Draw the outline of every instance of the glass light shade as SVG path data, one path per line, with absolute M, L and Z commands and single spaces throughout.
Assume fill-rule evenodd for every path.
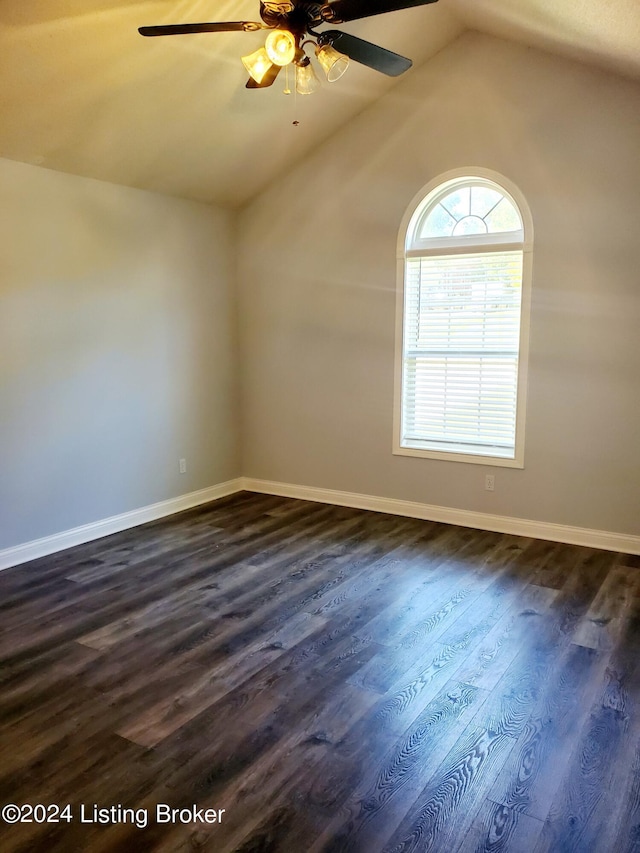
M 272 63 L 264 47 L 262 47 L 253 53 L 242 58 L 242 62 L 252 78 L 259 84 L 262 82 L 266 74 L 272 68 Z
M 295 56 L 296 48 L 295 38 L 290 32 L 283 30 L 273 30 L 267 37 L 265 47 L 268 57 L 273 64 L 280 66 L 284 66 L 292 62 Z
M 306 64 L 296 66 L 296 90 L 299 94 L 304 95 L 313 93 L 318 89 L 320 82 L 315 73 L 310 63 L 307 58 Z
M 331 45 L 327 44 L 317 48 L 316 53 L 317 58 L 326 75 L 329 82 L 334 82 L 340 78 L 345 72 L 349 64 L 349 58 L 335 50 Z

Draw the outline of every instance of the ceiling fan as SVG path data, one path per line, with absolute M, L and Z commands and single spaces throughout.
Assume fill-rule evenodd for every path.
M 389 76 L 398 76 L 411 67 L 411 60 L 353 35 L 334 29 L 317 32 L 315 28 L 324 24 L 338 24 L 412 7 L 430 4 L 438 0 L 331 0 L 321 3 L 310 0 L 286 0 L 282 2 L 260 0 L 260 22 L 246 21 L 149 26 L 139 27 L 139 34 L 148 37 L 185 34 L 235 31 L 252 32 L 269 29 L 265 45 L 241 59 L 250 75 L 246 87 L 250 89 L 265 88 L 273 84 L 283 66 L 293 65 L 295 70 L 295 87 L 299 94 L 310 94 L 318 88 L 319 82 L 305 49 L 310 45 L 329 82 L 339 79 L 346 70 L 350 59 Z

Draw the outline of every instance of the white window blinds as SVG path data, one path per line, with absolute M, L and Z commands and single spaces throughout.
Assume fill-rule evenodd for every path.
M 523 255 L 522 250 L 490 251 L 485 250 L 467 254 L 408 255 L 405 262 L 401 445 L 405 447 L 511 458 L 515 457 L 515 444 Z

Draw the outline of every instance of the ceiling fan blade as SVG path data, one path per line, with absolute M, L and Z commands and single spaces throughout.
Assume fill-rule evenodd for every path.
M 269 70 L 266 73 L 261 83 L 257 83 L 251 76 L 246 84 L 246 88 L 250 89 L 265 88 L 272 85 L 277 77 L 282 67 L 278 65 L 273 64 Z
M 339 52 L 357 62 L 389 76 L 397 76 L 408 70 L 413 65 L 411 60 L 374 44 L 338 30 L 330 30 L 322 33 L 321 43 L 330 43 Z
M 330 0 L 322 6 L 321 13 L 323 20 L 333 23 L 340 23 L 423 5 L 437 2 L 437 0 Z
M 150 26 L 139 27 L 138 32 L 143 36 L 148 37 L 172 35 L 200 33 L 239 31 L 251 32 L 269 27 L 262 23 L 243 21 L 237 22 L 202 23 Z

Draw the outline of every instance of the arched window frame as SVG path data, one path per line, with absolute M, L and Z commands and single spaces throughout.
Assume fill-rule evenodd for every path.
M 399 231 L 397 260 L 395 385 L 393 454 L 504 467 L 524 468 L 524 452 L 531 296 L 533 234 L 533 222 L 528 205 L 522 193 L 508 178 L 491 170 L 475 167 L 452 170 L 433 179 L 417 193 L 405 212 Z M 490 453 L 466 452 L 459 449 L 452 451 L 407 445 L 402 434 L 406 259 L 417 256 L 452 255 L 458 253 L 472 254 L 515 249 L 522 251 L 522 274 L 520 326 L 517 380 L 517 397 L 514 456 L 494 455 Z M 514 205 L 521 218 L 522 230 L 515 232 L 436 238 L 419 238 L 420 228 L 430 209 L 455 188 L 470 185 L 492 185 Z

